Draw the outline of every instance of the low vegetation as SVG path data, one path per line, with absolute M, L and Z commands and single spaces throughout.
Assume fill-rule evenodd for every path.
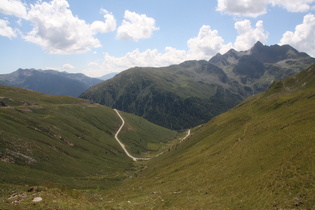
M 280 45 L 265 46 L 258 41 L 251 49 L 244 51 L 236 51 L 232 49 L 223 55 L 219 54 L 213 57 L 208 61 L 204 60 L 196 61 L 186 61 L 180 64 L 157 68 L 147 67 L 136 67 L 120 73 L 113 78 L 98 84 L 90 88 L 79 96 L 81 97 L 114 108 L 143 117 L 149 121 L 167 128 L 178 130 L 188 129 L 207 122 L 214 117 L 230 109 L 248 97 L 266 90 L 275 80 L 281 80 L 288 76 L 298 73 L 315 62 L 315 58 L 313 58 L 304 53 L 300 53 L 289 45 L 278 46 Z
M 107 189 L 118 184 L 136 169 L 135 163 L 125 155 L 123 151 L 114 138 L 116 132 L 121 124 L 121 121 L 114 110 L 85 100 L 69 97 L 48 95 L 24 89 L 5 86 L 0 86 L 0 164 L 0 184 L 3 190 L 9 189 L 14 185 L 18 185 L 12 188 L 22 189 L 26 186 L 43 186 L 51 188 L 88 189 Z M 126 120 L 125 128 L 120 135 L 127 147 L 133 148 L 131 152 L 138 151 L 134 155 L 142 156 L 142 152 L 146 151 L 146 155 L 151 155 L 160 147 L 154 147 L 150 145 L 159 145 L 172 139 L 176 136 L 176 132 L 157 126 L 134 115 L 122 113 Z
M 148 161 L 133 162 L 124 155 L 113 139 L 113 134 L 120 125 L 119 119 L 111 109 L 94 104 L 84 100 L 65 97 L 52 98 L 52 96 L 42 95 L 24 90 L 20 92 L 2 85 L 1 90 L 1 119 L 1 173 L 0 207 L 5 208 L 24 208 L 35 207 L 39 208 L 126 209 L 266 209 L 315 209 L 315 160 L 314 156 L 315 140 L 314 120 L 315 90 L 315 65 L 299 73 L 282 81 L 274 82 L 266 92 L 253 96 L 227 112 L 216 117 L 207 123 L 191 129 L 191 134 L 186 140 L 180 140 L 187 132 L 181 134 L 159 127 L 152 127 L 142 119 L 130 114 L 121 113 L 127 123 L 120 137 L 133 153 L 153 157 Z M 42 202 L 33 202 L 34 197 L 42 197 Z M 152 151 L 148 155 L 143 151 Z M 25 106 L 25 102 L 32 105 Z

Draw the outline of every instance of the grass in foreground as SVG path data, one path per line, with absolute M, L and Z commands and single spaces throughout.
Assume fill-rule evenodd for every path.
M 117 201 L 111 204 L 113 208 L 133 208 L 137 209 L 146 208 L 176 209 L 180 208 L 187 209 L 305 209 L 315 209 L 315 132 L 314 128 L 315 122 L 315 65 L 298 75 L 276 83 L 265 93 L 257 95 L 244 102 L 228 112 L 193 130 L 192 136 L 184 143 L 176 145 L 168 152 L 149 162 L 142 171 L 138 173 L 136 177 L 127 181 L 120 187 L 110 190 L 106 197 Z
M 34 195 L 26 198 L 18 204 L 13 204 L 9 198 L 12 194 L 26 193 L 30 186 L 3 186 L 1 193 L 3 206 L 9 208 L 35 206 L 39 208 L 69 208 L 80 204 L 83 209 L 97 208 L 110 209 L 149 209 L 153 208 L 166 209 L 287 209 L 315 209 L 315 138 L 314 122 L 315 116 L 313 109 L 315 102 L 315 66 L 296 76 L 274 84 L 266 93 L 260 94 L 247 100 L 233 109 L 192 130 L 192 135 L 182 143 L 175 144 L 161 155 L 146 162 L 139 162 L 135 171 L 129 173 L 127 178 L 114 188 L 87 190 L 62 189 L 53 187 L 42 190 L 43 202 L 36 204 L 30 202 Z

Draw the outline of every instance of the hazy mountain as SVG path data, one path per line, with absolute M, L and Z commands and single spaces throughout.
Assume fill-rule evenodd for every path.
M 162 126 L 177 130 L 192 127 L 206 122 L 213 117 L 228 110 L 249 96 L 268 88 L 273 81 L 282 79 L 286 76 L 294 74 L 305 68 L 315 62 L 315 59 L 304 53 L 300 53 L 293 48 L 287 45 L 281 46 L 276 45 L 270 46 L 264 46 L 258 41 L 252 48 L 246 51 L 238 52 L 232 49 L 223 55 L 218 54 L 209 61 L 187 61 L 180 64 L 167 67 L 157 68 L 142 68 L 136 67 L 123 72 L 110 79 L 92 87 L 83 93 L 80 97 L 111 107 L 115 108 L 141 116 L 150 121 Z
M 119 73 L 115 72 L 113 73 L 111 73 L 104 75 L 103 76 L 98 78 L 99 79 L 104 81 L 112 78 Z
M 83 92 L 90 87 L 103 81 L 98 79 L 88 77 L 83 74 L 76 74 L 64 72 L 60 72 L 52 70 L 46 70 L 24 69 L 18 69 L 18 70 L 9 74 L 4 74 L 0 75 L 0 84 L 25 88 L 44 93 L 55 95 L 59 95 L 72 96 L 77 97 Z

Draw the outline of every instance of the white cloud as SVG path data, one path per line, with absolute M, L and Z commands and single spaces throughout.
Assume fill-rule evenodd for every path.
M 73 65 L 69 64 L 65 64 L 61 67 L 64 69 L 69 69 L 67 70 L 71 69 L 74 69 L 75 67 Z
M 2 36 L 7 37 L 11 39 L 17 36 L 15 32 L 12 28 L 8 26 L 8 22 L 9 21 L 0 19 L 0 36 Z
M 33 30 L 28 33 L 24 38 L 25 40 L 39 45 L 52 54 L 69 54 L 82 53 L 88 51 L 93 48 L 101 47 L 100 41 L 92 36 L 96 34 L 96 33 L 112 31 L 116 24 L 113 15 L 108 13 L 104 15 L 106 22 L 96 21 L 90 25 L 84 21 L 73 15 L 66 0 L 53 0 L 50 2 L 38 2 L 34 5 L 32 5 L 28 13 L 27 18 L 34 26 Z
M 266 14 L 268 5 L 277 6 L 281 7 L 285 9 L 290 12 L 306 12 L 312 9 L 312 4 L 315 0 L 217 0 L 218 4 L 217 5 L 217 10 L 228 14 L 244 16 L 253 17 L 257 17 L 261 15 Z
M 144 14 L 137 14 L 137 13 L 126 10 L 124 15 L 124 19 L 118 29 L 116 38 L 120 40 L 130 40 L 137 41 L 140 39 L 146 39 L 151 37 L 154 30 L 159 30 L 159 28 L 155 26 L 155 21 L 152 17 L 148 17 Z
M 253 46 L 257 41 L 259 41 L 265 44 L 268 37 L 268 33 L 264 31 L 263 22 L 261 20 L 256 23 L 255 28 L 252 28 L 251 23 L 249 20 L 244 20 L 242 21 L 237 21 L 234 26 L 237 31 L 239 35 L 236 38 L 236 40 L 234 44 L 234 48 L 237 50 L 246 50 Z
M 282 7 L 290 12 L 306 12 L 312 9 L 312 3 L 315 1 L 313 0 L 270 0 L 270 3 L 275 6 L 278 6 Z
M 87 65 L 89 65 L 89 69 L 85 70 L 84 73 L 89 76 L 93 77 L 97 77 L 113 72 L 119 72 L 127 69 L 133 67 L 137 66 L 146 67 L 144 66 L 155 67 L 168 66 L 168 65 L 180 63 L 188 59 L 186 50 L 180 50 L 170 47 L 165 47 L 164 51 L 160 52 L 156 49 L 149 49 L 145 51 L 141 52 L 137 49 L 134 50 L 121 57 L 116 57 L 112 56 L 107 53 L 104 56 L 104 60 L 102 64 L 99 64 L 95 62 L 91 62 Z
M 217 10 L 228 14 L 237 15 L 247 16 L 252 17 L 256 17 L 258 16 L 266 13 L 266 8 L 268 0 L 222 0 L 218 0 Z
M 211 26 L 203 25 L 200 29 L 197 37 L 192 38 L 187 41 L 187 44 L 189 48 L 189 55 L 190 59 L 209 59 L 218 52 L 223 53 L 230 49 L 232 47 L 232 43 L 224 44 L 224 40 L 219 34 L 217 30 L 211 30 Z
M 105 19 L 104 23 L 103 21 L 94 21 L 91 25 L 91 29 L 93 33 L 93 34 L 100 33 L 105 33 L 114 31 L 116 28 L 116 20 L 112 14 L 107 12 L 106 10 L 103 10 L 101 11 L 105 13 L 104 17 Z
M 90 62 L 89 61 L 88 66 L 93 66 L 91 67 L 95 66 L 93 67 L 98 66 L 100 65 L 96 62 Z
M 23 3 L 22 4 L 20 0 L 0 0 L 0 13 L 4 13 L 3 14 L 16 16 L 22 18 L 26 16 L 27 12 L 26 13 L 26 8 Z
M 305 52 L 314 57 L 315 57 L 315 38 L 314 40 L 315 34 L 315 15 L 311 14 L 308 14 L 304 16 L 303 23 L 299 25 L 297 25 L 294 32 L 290 31 L 285 32 L 283 35 L 282 39 L 280 40 L 280 44 L 288 44 L 292 46 L 298 50 L 301 51 Z
M 49 66 L 51 67 L 48 66 L 43 69 L 48 70 L 50 70 L 61 71 L 61 68 L 57 67 L 53 67 Z
M 188 40 L 187 43 L 189 50 L 180 50 L 170 47 L 165 47 L 164 51 L 160 52 L 156 49 L 149 49 L 141 52 L 137 49 L 134 50 L 121 57 L 115 57 L 105 53 L 104 62 L 100 64 L 92 62 L 88 64 L 89 68 L 84 73 L 90 76 L 96 77 L 113 72 L 119 72 L 126 69 L 137 66 L 146 67 L 144 66 L 157 67 L 166 66 L 180 63 L 186 60 L 199 60 L 203 59 L 208 60 L 218 52 L 223 53 L 234 47 L 239 50 L 246 50 L 250 48 L 258 41 L 265 43 L 268 36 L 264 31 L 263 26 L 263 22 L 259 20 L 256 24 L 256 27 L 252 28 L 250 20 L 246 20 L 242 21 L 235 22 L 235 27 L 239 33 L 234 44 L 230 43 L 225 44 L 223 39 L 217 30 L 212 30 L 210 26 L 204 25 L 200 28 L 198 35 Z
M 165 66 L 175 63 L 183 61 L 187 56 L 186 51 L 182 50 L 178 50 L 174 48 L 170 47 L 166 47 L 163 53 L 159 53 L 157 49 L 149 49 L 143 52 L 141 52 L 137 49 L 131 52 L 128 52 L 125 56 L 121 57 L 113 57 L 107 54 L 105 56 L 105 60 L 103 64 L 111 69 L 115 69 L 115 71 L 119 71 L 135 66 L 150 66 L 154 67 Z

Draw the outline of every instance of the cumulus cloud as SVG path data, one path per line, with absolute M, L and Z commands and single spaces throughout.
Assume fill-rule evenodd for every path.
M 69 64 L 65 64 L 61 67 L 64 69 L 69 69 L 67 70 L 71 69 L 74 69 L 75 67 L 73 65 Z
M 254 0 L 218 0 L 217 10 L 228 14 L 239 15 L 252 17 L 256 17 L 258 16 L 266 13 L 266 7 L 268 0 L 258 0 L 260 1 Z
M 124 15 L 124 19 L 121 24 L 117 30 L 117 34 L 116 38 L 119 40 L 130 40 L 137 41 L 140 39 L 146 39 L 151 37 L 154 30 L 159 30 L 159 28 L 155 26 L 155 21 L 152 17 L 148 17 L 144 14 L 137 14 L 137 13 L 126 10 Z
M 232 43 L 224 44 L 224 40 L 219 34 L 217 30 L 211 30 L 211 26 L 203 25 L 200 29 L 197 37 L 192 38 L 187 41 L 187 44 L 189 48 L 189 57 L 192 59 L 208 59 L 212 57 L 214 55 L 219 52 L 224 53 L 232 47 Z
M 218 4 L 217 5 L 217 10 L 228 14 L 244 16 L 253 17 L 257 17 L 266 13 L 268 5 L 277 6 L 281 7 L 285 9 L 290 12 L 306 12 L 312 9 L 312 4 L 315 0 L 258 0 L 260 1 L 254 0 L 217 0 Z
M 2 36 L 7 37 L 11 39 L 17 36 L 15 32 L 12 28 L 8 26 L 8 22 L 9 21 L 0 19 L 0 36 Z
M 259 41 L 263 43 L 266 43 L 268 37 L 268 33 L 264 31 L 263 22 L 261 20 L 256 23 L 255 28 L 252 27 L 251 24 L 250 20 L 245 20 L 241 21 L 237 21 L 234 26 L 238 33 L 239 34 L 236 38 L 236 40 L 234 44 L 234 48 L 237 50 L 246 50 L 253 46 L 257 41 Z
M 275 6 L 279 6 L 289 11 L 290 12 L 306 12 L 312 9 L 312 2 L 313 4 L 314 0 L 293 0 L 295 1 L 289 0 L 270 0 L 270 3 Z
M 25 17 L 27 13 L 26 8 L 23 3 L 22 4 L 20 0 L 0 0 L 0 13 L 4 13 L 3 14 L 16 16 L 22 18 L 24 18 Z
M 217 53 L 221 53 L 222 54 L 232 48 L 239 50 L 245 50 L 250 49 L 258 40 L 265 44 L 268 35 L 264 30 L 262 21 L 258 21 L 254 27 L 251 26 L 251 22 L 247 20 L 235 22 L 235 28 L 239 35 L 238 35 L 234 44 L 230 43 L 225 43 L 223 38 L 219 34 L 218 30 L 212 30 L 210 26 L 204 25 L 200 28 L 197 36 L 192 38 L 187 41 L 188 50 L 181 50 L 170 47 L 165 47 L 163 52 L 160 52 L 156 49 L 149 49 L 142 52 L 137 49 L 127 53 L 121 57 L 116 57 L 112 56 L 107 53 L 104 57 L 104 62 L 100 64 L 92 62 L 88 64 L 90 68 L 85 71 L 85 74 L 96 77 L 97 76 L 101 76 L 107 73 L 114 72 L 119 72 L 135 66 L 143 66 L 158 67 L 181 63 L 186 60 L 199 60 L 203 59 L 208 60 Z
M 128 52 L 125 56 L 121 57 L 113 57 L 108 54 L 105 55 L 105 58 L 104 65 L 110 67 L 110 69 L 122 70 L 128 68 L 135 66 L 151 66 L 155 67 L 164 66 L 183 61 L 187 56 L 186 51 L 182 50 L 178 50 L 174 48 L 170 47 L 165 47 L 164 51 L 165 52 L 161 53 L 156 49 L 150 49 L 143 51 L 145 52 L 140 52 L 139 49 L 135 49 L 134 51 L 130 52 Z
M 90 62 L 88 65 L 90 67 L 84 71 L 85 74 L 92 77 L 98 77 L 109 73 L 122 71 L 132 67 L 138 66 L 145 67 L 145 66 L 156 67 L 167 66 L 173 64 L 180 63 L 188 59 L 186 50 L 180 50 L 170 47 L 165 47 L 163 52 L 160 52 L 156 49 L 149 49 L 142 52 L 138 49 L 132 51 L 121 57 L 116 57 L 112 56 L 107 53 L 104 55 L 104 59 L 103 63 Z
M 105 10 L 101 10 L 106 14 L 104 15 L 105 21 L 94 21 L 91 25 L 91 29 L 93 33 L 93 34 L 100 33 L 105 33 L 114 31 L 116 28 L 116 20 L 112 14 Z
M 258 41 L 265 43 L 268 36 L 268 33 L 264 31 L 263 22 L 259 20 L 254 27 L 251 26 L 251 22 L 247 20 L 235 22 L 235 29 L 237 30 L 238 34 L 234 43 L 225 43 L 223 38 L 219 34 L 218 30 L 212 30 L 210 26 L 204 25 L 200 28 L 197 36 L 192 38 L 187 41 L 188 50 L 180 50 L 170 47 L 166 47 L 163 52 L 160 52 L 156 49 L 149 49 L 142 52 L 137 49 L 134 50 L 121 57 L 115 57 L 108 54 L 105 55 L 103 64 L 97 65 L 91 63 L 90 67 L 96 66 L 95 68 L 91 68 L 85 72 L 87 74 L 91 76 L 100 76 L 110 72 L 119 72 L 135 66 L 146 66 L 157 67 L 180 63 L 186 60 L 199 60 L 203 59 L 208 60 L 217 53 L 224 53 L 232 48 L 239 50 L 248 50 Z
M 312 56 L 315 57 L 315 38 L 314 40 L 315 34 L 315 15 L 312 14 L 308 14 L 304 16 L 303 23 L 296 26 L 296 27 L 294 32 L 290 31 L 288 31 L 284 33 L 282 39 L 280 40 L 280 44 L 288 44 L 292 46 L 300 51 L 306 52 Z
M 72 12 L 68 9 L 70 4 L 65 0 L 54 0 L 49 3 L 45 2 L 39 2 L 35 5 L 31 5 L 31 7 L 26 18 L 33 23 L 34 27 L 24 38 L 27 41 L 40 45 L 50 53 L 55 54 L 69 54 L 86 52 L 92 48 L 100 47 L 101 45 L 98 39 L 94 38 L 90 26 L 83 20 L 81 20 L 77 17 L 73 16 Z

